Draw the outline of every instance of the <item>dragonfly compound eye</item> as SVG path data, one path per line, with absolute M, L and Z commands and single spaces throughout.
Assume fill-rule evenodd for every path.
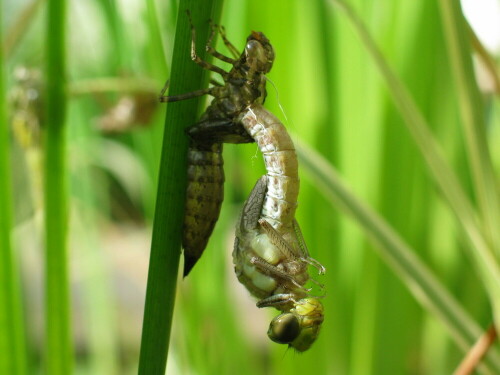
M 271 322 L 269 327 L 268 334 L 269 338 L 273 341 L 282 344 L 286 344 L 290 343 L 296 339 L 300 332 L 300 325 L 298 320 L 293 314 L 289 313 L 284 313 L 274 318 Z

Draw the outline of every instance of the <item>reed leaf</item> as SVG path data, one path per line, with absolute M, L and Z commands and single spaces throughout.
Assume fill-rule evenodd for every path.
M 46 343 L 45 362 L 47 373 L 56 375 L 71 374 L 73 370 L 73 350 L 71 330 L 71 321 L 69 288 L 67 237 L 68 225 L 68 193 L 66 157 L 66 130 L 65 126 L 66 110 L 66 55 L 65 51 L 66 35 L 66 0 L 53 0 L 48 2 L 47 21 L 46 50 L 47 55 L 46 68 L 47 89 L 46 94 L 46 108 L 47 122 L 45 137 L 44 184 L 45 202 L 45 269 L 46 281 L 45 285 L 46 335 Z
M 475 78 L 472 63 L 469 28 L 462 13 L 460 2 L 445 0 L 440 0 L 441 14 L 454 78 L 458 94 L 462 120 L 463 131 L 465 135 L 469 165 L 471 169 L 473 183 L 479 207 L 480 221 L 483 233 L 496 258 L 495 263 L 498 267 L 500 255 L 500 208 L 498 191 L 486 136 L 486 123 L 484 115 L 485 109 Z M 500 289 L 497 284 L 495 290 L 491 291 L 495 317 L 496 325 L 500 325 Z
M 471 247 L 468 253 L 476 262 L 479 274 L 492 301 L 500 301 L 500 268 L 490 246 L 479 225 L 477 214 L 458 181 L 456 176 L 448 164 L 442 156 L 442 152 L 439 145 L 430 131 L 429 125 L 404 86 L 389 66 L 362 21 L 348 4 L 340 0 L 332 0 L 346 15 L 361 39 L 363 44 L 372 58 L 387 84 L 394 101 L 402 116 L 408 129 L 420 151 L 432 177 L 455 214 Z
M 140 356 L 139 367 L 139 374 L 164 374 L 166 366 L 178 273 L 186 184 L 186 173 L 187 139 L 183 130 L 196 121 L 200 100 L 194 99 L 169 105 L 166 115 L 155 212 L 148 277 Z M 203 59 L 202 48 L 206 43 L 209 30 L 209 19 L 218 20 L 222 3 L 218 1 L 206 1 L 202 3 L 192 0 L 185 0 L 180 2 L 178 14 L 169 93 L 173 95 L 193 91 L 207 84 L 207 77 L 204 71 L 190 60 L 191 32 L 186 11 L 189 10 L 196 29 L 196 41 L 200 55 Z
M 11 174 L 9 134 L 9 130 L 6 112 L 5 77 L 4 51 L 0 48 L 0 286 L 0 343 L 0 373 L 5 374 L 22 375 L 27 374 L 27 358 L 23 309 L 21 299 L 21 292 L 17 260 L 14 254 L 11 240 L 12 220 L 12 207 Z M 3 40 L 3 8 L 0 7 L 0 40 Z
M 393 229 L 376 213 L 354 196 L 342 180 L 332 165 L 328 162 L 315 151 L 301 142 L 297 142 L 296 146 L 301 164 L 310 176 L 317 187 L 333 205 L 355 220 L 371 241 L 375 243 L 381 257 L 394 271 L 407 287 L 418 302 L 442 322 L 461 349 L 466 353 L 482 333 L 480 328 L 461 306 L 418 257 L 415 253 Z M 492 373 L 500 372 L 500 352 L 491 350 L 488 355 L 485 368 Z

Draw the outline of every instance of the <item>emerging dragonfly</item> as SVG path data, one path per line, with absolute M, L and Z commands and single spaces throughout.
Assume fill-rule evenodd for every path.
M 224 56 L 209 46 L 217 29 L 232 55 L 238 56 L 236 49 L 227 39 L 222 28 L 214 26 L 206 50 L 215 57 L 232 65 L 232 69 L 228 72 L 201 60 L 196 54 L 194 29 L 192 25 L 191 57 L 198 65 L 222 75 L 225 84 L 177 96 L 161 96 L 160 100 L 166 102 L 181 100 L 207 94 L 215 97 L 198 123 L 187 129 L 190 137 L 188 185 L 183 243 L 186 275 L 200 257 L 217 220 L 223 196 L 222 143 L 243 143 L 257 141 L 265 159 L 267 175 L 260 179 L 246 203 L 238 225 L 233 256 L 237 277 L 255 297 L 260 298 L 257 307 L 275 307 L 283 312 L 271 322 L 268 334 L 273 341 L 287 344 L 299 351 L 306 351 L 318 336 L 323 317 L 323 307 L 318 298 L 309 296 L 309 290 L 304 286 L 309 279 L 308 265 L 314 265 L 324 274 L 324 267 L 310 257 L 295 217 L 299 185 L 297 160 L 293 144 L 286 130 L 279 120 L 262 107 L 266 94 L 266 74 L 271 69 L 274 59 L 274 50 L 263 33 L 251 32 L 244 50 L 238 59 Z
M 323 287 L 308 275 L 308 265 L 316 267 L 322 275 L 326 269 L 318 262 L 310 257 L 299 226 L 295 218 L 299 186 L 298 163 L 293 143 L 283 124 L 272 114 L 259 104 L 255 104 L 248 107 L 241 121 L 244 127 L 256 141 L 264 157 L 267 173 L 256 184 L 244 206 L 237 229 L 233 256 L 237 278 L 258 299 L 257 307 L 274 307 L 283 312 L 272 320 L 268 332 L 270 339 L 276 342 L 289 345 L 299 351 L 306 351 L 317 338 L 323 319 L 323 307 L 318 297 L 311 297 L 305 285 L 309 280 Z
M 248 143 L 254 141 L 241 125 L 239 119 L 243 111 L 252 103 L 263 103 L 266 96 L 266 83 L 265 74 L 271 69 L 274 58 L 274 51 L 267 38 L 262 33 L 252 32 L 248 38 L 244 51 L 239 55 L 237 49 L 226 39 L 224 28 L 214 25 L 206 47 L 208 53 L 215 57 L 232 65 L 232 69 L 228 72 L 203 60 L 196 54 L 195 31 L 188 12 L 192 33 L 191 57 L 193 61 L 204 68 L 217 73 L 224 79 L 224 85 L 217 84 L 212 87 L 185 94 L 173 96 L 162 96 L 168 85 L 163 88 L 160 98 L 160 102 L 173 102 L 208 94 L 215 97 L 198 122 L 187 130 L 190 140 L 188 155 L 188 183 L 183 235 L 184 261 L 185 259 L 184 276 L 187 276 L 202 254 L 219 216 L 223 195 L 224 178 L 222 152 L 222 143 Z M 224 42 L 235 58 L 226 57 L 210 46 L 217 30 Z

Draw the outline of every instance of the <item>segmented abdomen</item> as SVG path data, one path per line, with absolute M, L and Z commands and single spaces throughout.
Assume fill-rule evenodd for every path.
M 200 257 L 207 244 L 219 215 L 223 197 L 223 190 L 224 178 L 222 152 L 222 144 L 214 143 L 209 145 L 192 142 L 188 151 L 188 179 L 186 195 L 186 204 L 183 235 L 183 243 L 185 263 L 184 268 L 185 277 Z
M 298 163 L 293 143 L 286 129 L 279 119 L 259 104 L 248 106 L 241 120 L 242 124 L 258 145 L 263 155 L 267 174 L 267 192 L 262 211 L 262 218 L 266 219 L 279 233 L 290 232 L 296 211 L 299 188 Z

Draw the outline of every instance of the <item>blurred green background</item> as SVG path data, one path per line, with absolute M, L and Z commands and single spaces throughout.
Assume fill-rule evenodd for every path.
M 157 97 L 169 74 L 179 5 L 176 1 L 90 0 L 67 3 L 67 160 L 70 194 L 69 248 L 71 308 L 76 374 L 133 374 L 137 372 L 153 215 L 166 106 L 157 103 Z M 301 186 L 297 216 L 312 256 L 326 266 L 328 273 L 319 280 L 326 284 L 325 319 L 320 337 L 309 351 L 300 355 L 269 341 L 265 332 L 276 311 L 255 308 L 255 301 L 234 277 L 231 255 L 235 223 L 244 201 L 258 177 L 265 173 L 256 144 L 224 146 L 226 182 L 223 211 L 204 255 L 186 280 L 179 279 L 166 374 L 450 374 L 464 355 L 440 321 L 416 301 L 403 282 L 378 255 L 356 222 L 339 212 L 322 193 L 305 167 L 300 170 Z M 468 245 L 453 215 L 435 185 L 371 57 L 344 14 L 329 1 L 224 0 L 221 20 L 232 43 L 241 49 L 250 30 L 263 31 L 275 47 L 276 59 L 270 78 L 266 107 L 283 120 L 296 142 L 304 143 L 325 157 L 336 168 L 353 193 L 379 213 L 409 245 L 478 324 L 485 330 L 493 321 L 488 296 L 465 249 Z M 42 373 L 44 348 L 42 149 L 40 139 L 46 120 L 43 110 L 46 1 L 5 1 L 3 5 L 4 58 L 13 173 L 14 215 L 13 244 L 21 272 L 29 358 L 28 374 Z M 466 191 L 475 202 L 466 153 L 457 90 L 453 77 L 438 4 L 432 0 L 398 2 L 359 0 L 349 2 L 366 25 L 390 65 L 410 92 Z M 486 85 L 482 92 L 487 135 L 496 172 L 500 164 L 500 144 L 498 98 L 487 86 L 493 79 L 484 71 Z M 227 54 L 222 42 L 217 49 Z

